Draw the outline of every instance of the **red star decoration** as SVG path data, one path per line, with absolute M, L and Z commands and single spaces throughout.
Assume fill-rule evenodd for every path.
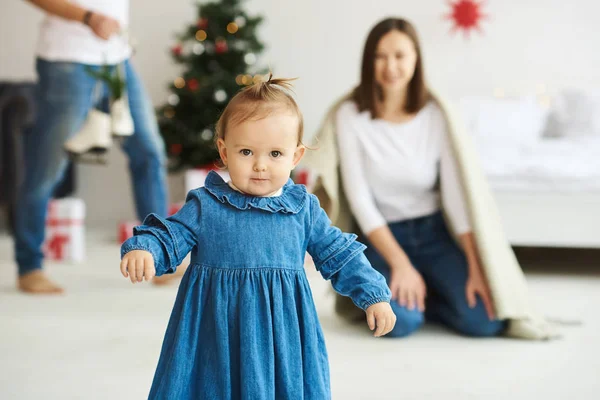
M 487 15 L 483 14 L 481 9 L 484 2 L 483 1 L 479 2 L 474 0 L 456 0 L 458 1 L 448 3 L 452 8 L 451 12 L 444 17 L 447 19 L 451 19 L 455 22 L 450 32 L 454 32 L 458 29 L 462 29 L 465 35 L 468 36 L 471 29 L 476 29 L 481 33 L 481 28 L 479 24 L 481 20 L 488 17 Z

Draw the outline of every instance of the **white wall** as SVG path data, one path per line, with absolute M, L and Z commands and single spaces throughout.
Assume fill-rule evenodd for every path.
M 475 32 L 466 40 L 461 33 L 449 35 L 451 22 L 442 19 L 449 9 L 447 0 L 373 0 L 307 0 L 297 1 L 251 0 L 245 3 L 250 14 L 261 13 L 267 19 L 261 31 L 261 39 L 269 46 L 262 58 L 263 64 L 271 66 L 277 76 L 301 77 L 296 86 L 299 102 L 305 114 L 307 136 L 312 136 L 327 105 L 357 82 L 362 48 L 368 31 L 379 19 L 390 15 L 405 16 L 415 23 L 420 34 L 423 47 L 426 70 L 430 83 L 438 90 L 455 97 L 465 94 L 492 94 L 497 87 L 509 94 L 532 92 L 541 84 L 551 93 L 564 87 L 600 87 L 600 28 L 595 27 L 600 6 L 595 0 L 488 0 L 483 9 L 491 18 L 482 22 L 483 34 Z M 174 33 L 196 18 L 196 9 L 191 0 L 131 0 L 131 29 L 139 44 L 135 63 L 155 103 L 161 104 L 166 96 L 166 84 L 176 76 L 177 71 L 168 54 Z M 88 203 L 88 223 L 114 226 L 115 220 L 132 217 L 133 212 L 128 180 L 123 156 L 117 151 L 112 154 L 109 167 L 81 167 L 79 175 L 79 194 Z M 42 15 L 23 1 L 3 0 L 0 6 L 0 79 L 34 79 L 33 63 L 36 28 Z

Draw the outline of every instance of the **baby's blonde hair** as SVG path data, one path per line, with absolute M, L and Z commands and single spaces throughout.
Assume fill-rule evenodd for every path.
M 273 78 L 271 73 L 269 79 L 264 82 L 259 82 L 245 88 L 236 94 L 228 104 L 217 122 L 215 140 L 224 139 L 229 128 L 249 120 L 259 120 L 283 109 L 287 109 L 298 117 L 298 145 L 302 145 L 303 133 L 303 116 L 296 102 L 290 93 L 293 87 L 291 83 L 294 79 L 278 78 Z

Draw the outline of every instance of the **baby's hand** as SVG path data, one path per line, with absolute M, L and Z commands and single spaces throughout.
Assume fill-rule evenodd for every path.
M 132 283 L 141 282 L 145 278 L 147 282 L 155 276 L 155 268 L 152 254 L 150 252 L 142 250 L 134 250 L 125 254 L 120 265 L 120 269 L 124 277 L 129 277 Z
M 396 324 L 396 317 L 391 308 L 390 304 L 386 302 L 381 302 L 370 306 L 366 311 L 368 327 L 372 330 L 377 329 L 374 334 L 375 337 L 380 337 L 390 332 Z

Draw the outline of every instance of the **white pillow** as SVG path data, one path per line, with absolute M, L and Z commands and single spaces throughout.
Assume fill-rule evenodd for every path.
M 534 145 L 541 138 L 548 112 L 537 100 L 535 96 L 526 96 L 515 98 L 507 98 L 485 97 L 481 96 L 468 98 L 462 101 L 462 109 L 468 130 L 476 137 L 478 142 L 493 143 L 500 143 L 510 147 L 517 147 Z
M 600 134 L 600 93 L 588 93 L 574 89 L 566 89 L 559 93 L 553 101 L 547 123 L 544 129 L 543 137 L 570 137 L 592 135 Z

